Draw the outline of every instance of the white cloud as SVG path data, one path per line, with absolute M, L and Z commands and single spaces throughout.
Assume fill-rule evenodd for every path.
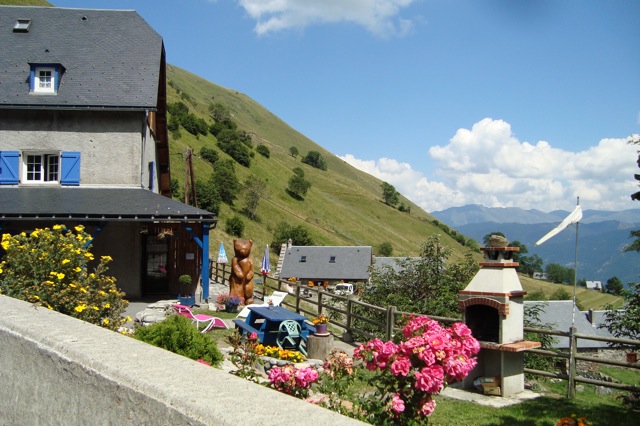
M 255 32 L 260 35 L 295 28 L 303 28 L 310 25 L 326 23 L 350 22 L 364 27 L 372 33 L 380 36 L 403 35 L 409 32 L 412 27 L 412 21 L 399 17 L 401 9 L 408 7 L 417 0 L 238 0 L 238 2 L 252 18 L 256 20 Z
M 429 155 L 436 163 L 437 181 L 427 179 L 423 173 L 412 169 L 411 165 L 387 158 L 377 160 L 359 160 L 349 153 L 341 158 L 351 165 L 395 186 L 398 191 L 428 211 L 438 211 L 449 207 L 470 204 L 479 204 L 489 207 L 517 207 L 547 211 L 559 209 L 571 210 L 579 195 L 584 209 L 621 210 L 637 207 L 630 201 L 630 194 L 636 190 L 633 174 L 637 172 L 635 161 L 637 146 L 629 145 L 626 138 L 616 139 L 602 139 L 597 145 L 580 152 L 571 152 L 552 147 L 548 142 L 540 141 L 534 144 L 517 140 L 512 133 L 510 125 L 504 121 L 487 118 L 474 124 L 471 129 L 459 129 L 447 145 L 430 147 Z

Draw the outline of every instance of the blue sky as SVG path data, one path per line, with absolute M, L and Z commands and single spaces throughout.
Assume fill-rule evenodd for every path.
M 628 136 L 640 133 L 640 32 L 637 28 L 640 6 L 637 0 L 598 1 L 594 0 L 226 0 L 109 0 L 52 0 L 57 7 L 134 9 L 164 37 L 168 62 L 215 83 L 247 94 L 313 141 L 357 167 L 384 180 L 429 212 L 472 203 L 488 206 L 572 210 L 578 195 L 584 209 L 619 210 L 640 207 L 629 195 L 638 189 L 632 174 L 640 172 L 635 164 L 637 147 L 626 144 Z

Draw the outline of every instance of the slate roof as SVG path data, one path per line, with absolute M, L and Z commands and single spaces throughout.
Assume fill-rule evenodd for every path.
M 169 198 L 141 188 L 60 187 L 13 187 L 9 188 L 0 188 L 0 220 L 46 220 L 61 219 L 113 221 L 113 220 L 136 221 L 163 220 L 217 222 L 215 215 L 207 211 L 175 201 Z
M 369 279 L 369 270 L 372 260 L 372 246 L 291 246 L 286 249 L 280 274 L 281 278 L 286 279 L 293 277 L 303 280 L 328 281 L 333 280 L 360 281 Z M 330 261 L 334 257 L 334 262 Z
M 525 301 L 524 306 L 525 310 L 530 306 L 538 304 L 543 304 L 543 310 L 540 315 L 540 319 L 541 323 L 550 325 L 553 329 L 565 332 L 569 332 L 572 325 L 572 316 L 573 302 L 569 300 L 561 301 Z M 594 315 L 593 325 L 589 320 L 589 312 L 585 311 L 576 311 L 575 320 L 575 325 L 578 333 L 588 335 L 593 335 L 601 337 L 614 337 L 605 329 L 597 328 L 604 320 L 604 311 L 592 311 Z M 609 346 L 604 342 L 582 339 L 578 339 L 578 349 L 585 349 L 606 348 Z M 556 340 L 553 348 L 569 348 L 569 338 L 554 336 Z
M 74 108 L 155 109 L 157 104 L 159 76 L 164 49 L 162 37 L 133 10 L 101 10 L 40 7 L 0 6 L 0 108 L 32 107 L 53 108 Z M 60 64 L 64 70 L 57 95 L 31 94 L 29 84 L 30 64 Z M 13 28 L 18 19 L 32 20 L 28 32 L 14 32 Z

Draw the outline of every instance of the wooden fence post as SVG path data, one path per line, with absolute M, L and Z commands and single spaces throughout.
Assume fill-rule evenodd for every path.
M 577 339 L 575 335 L 577 330 L 574 326 L 570 328 L 569 345 L 569 360 L 567 394 L 567 398 L 574 399 L 576 390 L 575 384 L 576 366 L 577 343 Z
M 318 310 L 317 315 L 321 315 L 323 312 L 322 294 L 322 290 L 318 289 L 317 296 L 318 294 Z
M 346 332 L 351 333 L 352 325 L 352 302 L 350 298 L 347 300 L 346 313 L 346 317 L 347 315 L 346 322 Z
M 387 309 L 387 315 L 386 321 L 387 325 L 386 330 L 386 340 L 388 341 L 392 339 L 393 335 L 393 330 L 395 322 L 395 318 L 396 308 L 395 306 L 389 306 Z

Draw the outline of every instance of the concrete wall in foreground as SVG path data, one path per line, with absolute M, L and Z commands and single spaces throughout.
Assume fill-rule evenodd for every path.
M 0 296 L 0 425 L 78 425 L 83 424 L 106 425 L 227 425 L 242 426 L 265 425 L 296 425 L 333 426 L 363 424 L 316 406 L 169 352 L 67 316 L 4 296 Z

